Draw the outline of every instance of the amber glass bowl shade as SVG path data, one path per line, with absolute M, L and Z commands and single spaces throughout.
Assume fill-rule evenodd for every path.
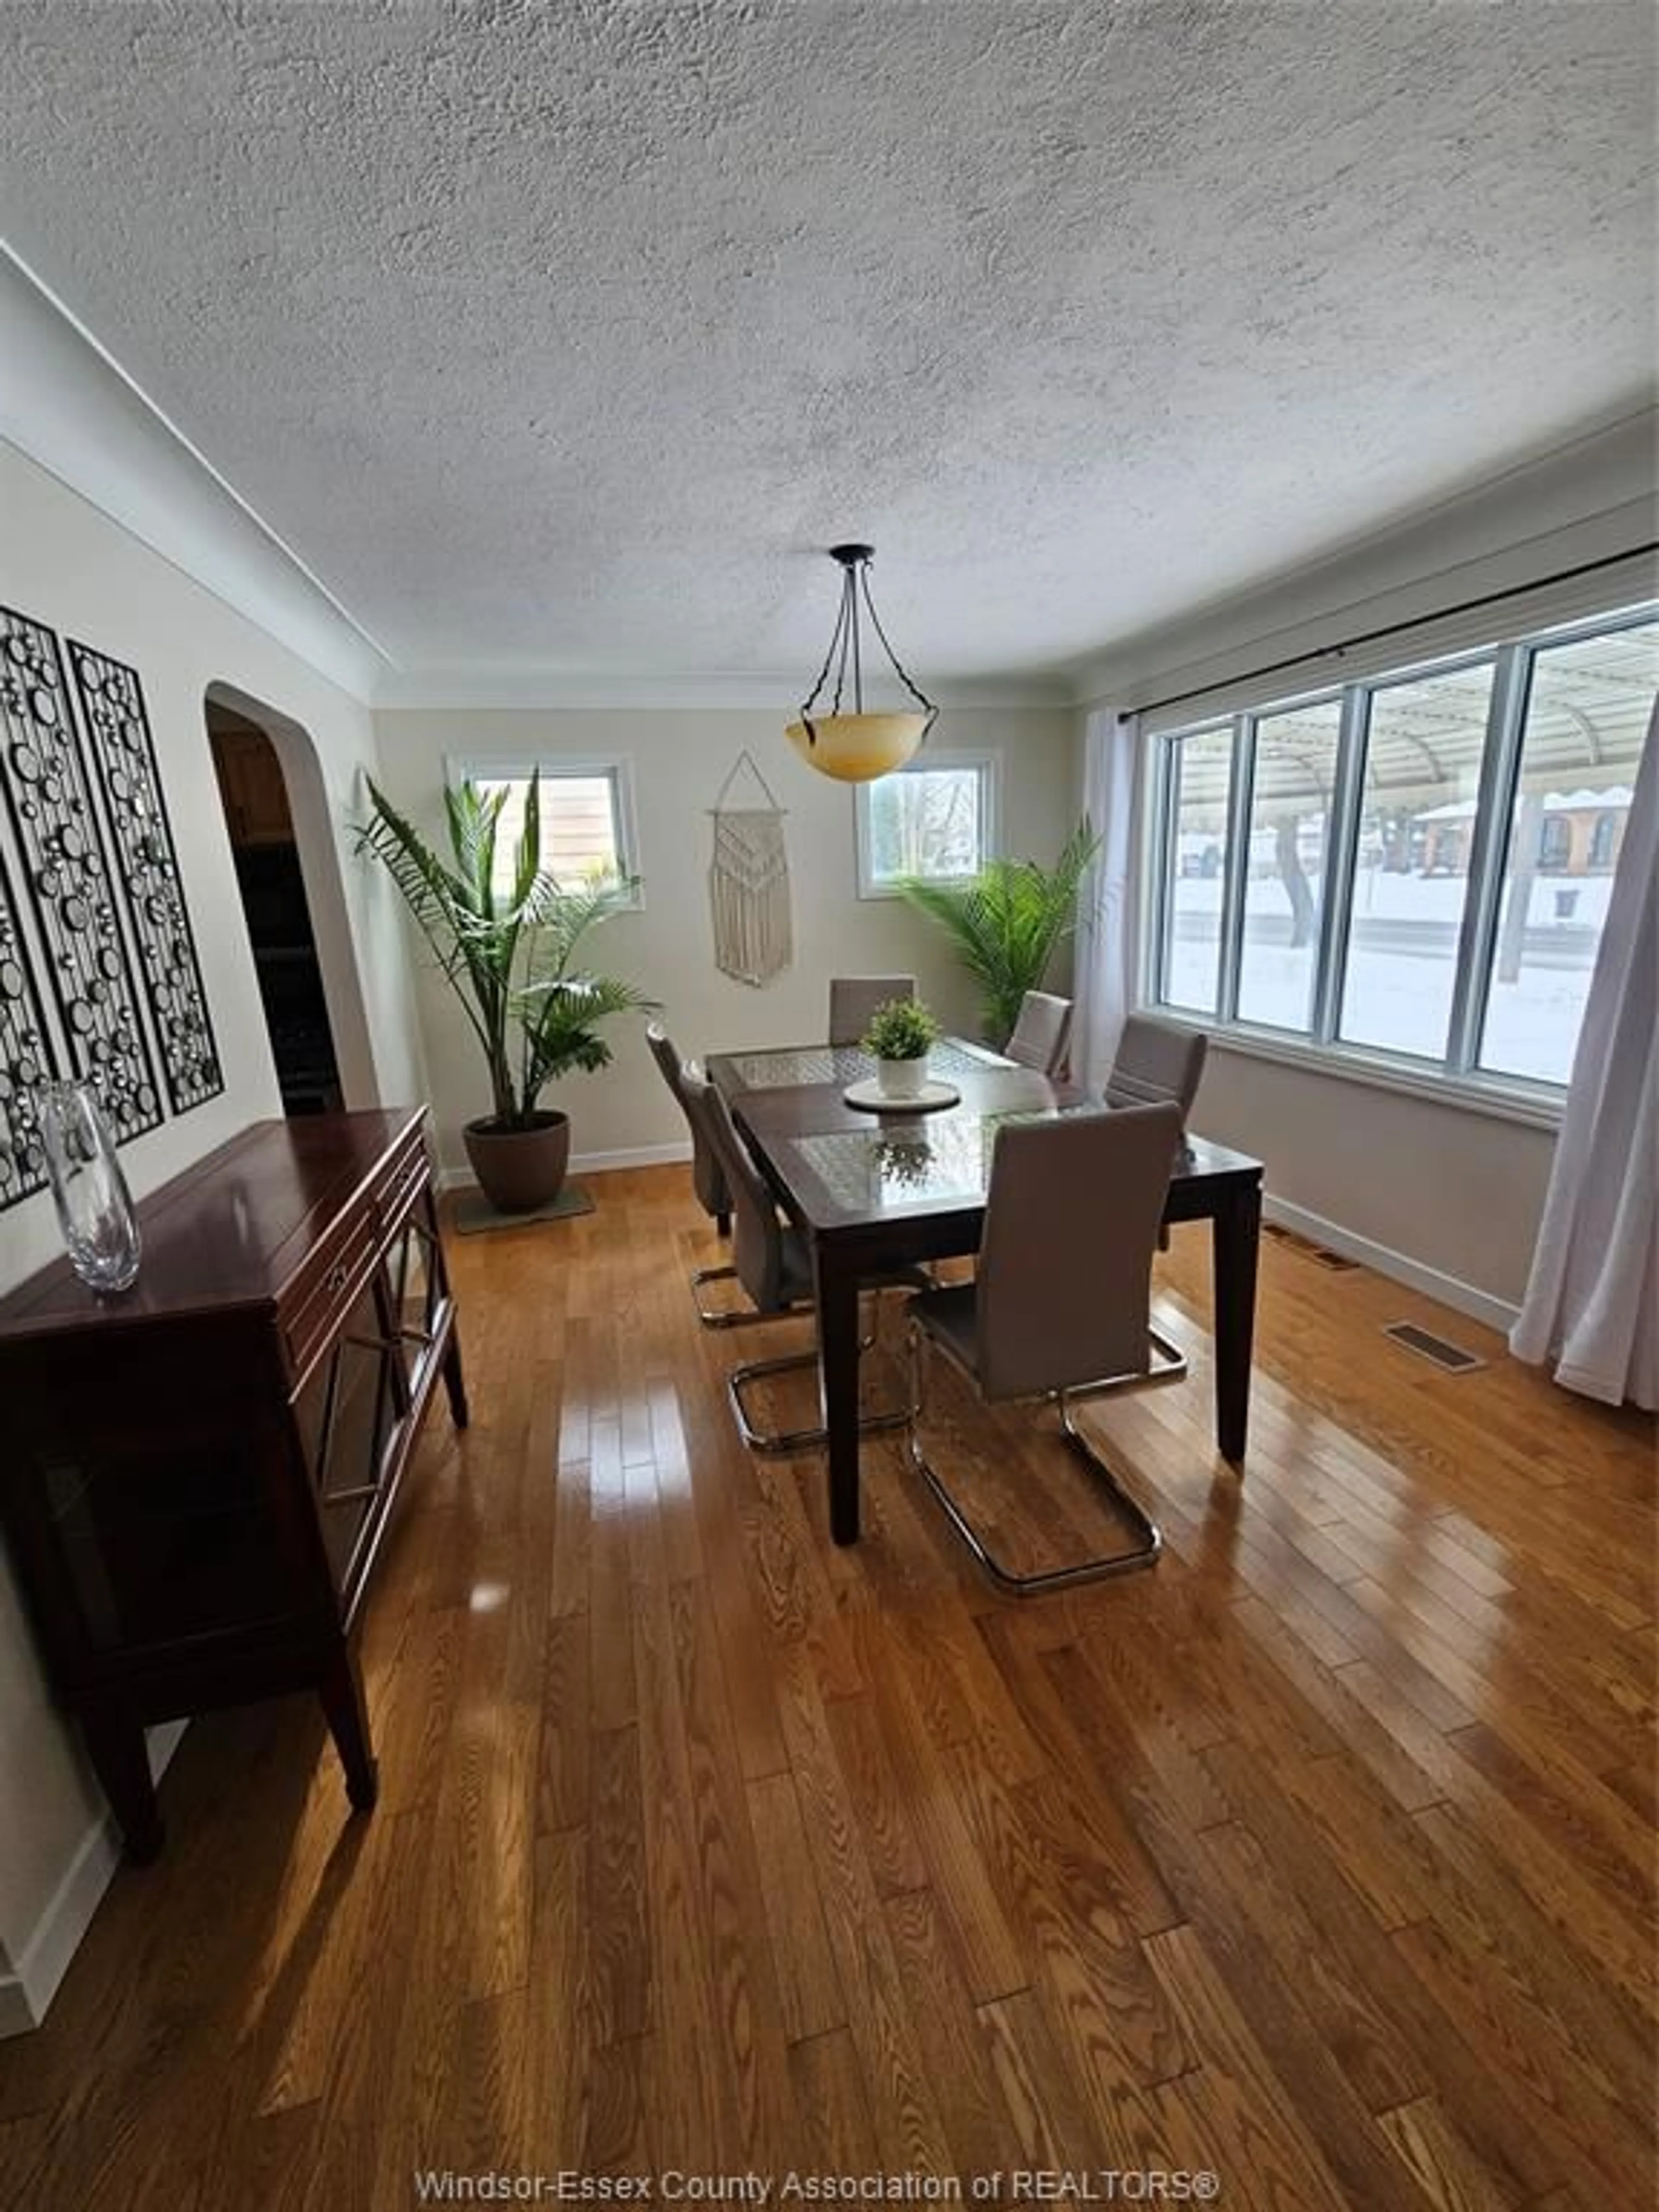
M 818 771 L 837 780 L 854 782 L 872 781 L 905 765 L 915 754 L 928 726 L 930 715 L 918 710 L 817 715 L 789 724 L 787 735 L 805 762 Z

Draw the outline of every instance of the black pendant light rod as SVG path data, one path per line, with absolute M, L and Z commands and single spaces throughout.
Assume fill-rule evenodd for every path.
M 918 688 L 898 659 L 885 634 L 870 593 L 867 574 L 862 579 L 865 604 L 872 625 L 892 667 L 907 690 L 928 715 L 930 727 L 933 720 L 937 718 L 939 709 Z
M 876 634 L 900 683 L 927 714 L 930 728 L 939 709 L 923 695 L 898 661 L 879 620 L 870 592 L 867 572 L 875 549 L 866 544 L 848 543 L 828 549 L 843 571 L 842 597 L 828 650 L 818 676 L 799 713 L 811 738 L 812 734 L 811 710 L 835 667 L 836 678 L 831 714 L 840 715 L 849 659 L 852 670 L 854 713 L 862 713 L 862 657 L 859 603 L 861 586 L 864 605 Z

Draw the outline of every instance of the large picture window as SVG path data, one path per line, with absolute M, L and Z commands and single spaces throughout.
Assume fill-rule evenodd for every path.
M 1261 1040 L 1500 1089 L 1535 1091 L 1567 1084 L 1659 673 L 1659 623 L 1650 609 L 1512 641 L 1425 667 L 1379 674 L 1328 695 L 1272 705 L 1154 737 L 1152 931 L 1147 954 L 1147 997 L 1174 1012 Z

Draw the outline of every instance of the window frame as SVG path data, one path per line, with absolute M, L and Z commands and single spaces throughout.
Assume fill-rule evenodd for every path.
M 645 901 L 635 805 L 631 757 L 623 754 L 537 757 L 471 753 L 445 757 L 445 784 L 453 790 L 464 781 L 527 781 L 538 773 L 543 788 L 562 781 L 608 779 L 611 784 L 612 823 L 619 876 L 633 885 L 629 895 L 618 903 L 621 911 L 643 911 Z
M 1567 1086 L 1483 1068 L 1480 1057 L 1495 962 L 1513 812 L 1537 656 L 1544 651 L 1659 621 L 1659 601 L 1643 600 L 1370 673 L 1345 684 L 1322 684 L 1150 733 L 1138 848 L 1145 894 L 1134 969 L 1138 1005 L 1175 1024 L 1207 1031 L 1218 1045 L 1249 1054 L 1549 1127 L 1559 1120 Z M 1482 749 L 1446 1039 L 1438 1058 L 1345 1041 L 1339 1033 L 1346 985 L 1372 700 L 1382 690 L 1490 663 L 1494 670 Z M 1343 702 L 1329 820 L 1331 882 L 1322 893 L 1310 1026 L 1306 1034 L 1239 1018 L 1237 1006 L 1257 726 L 1263 719 L 1338 696 Z M 1206 1018 L 1162 997 L 1167 966 L 1170 895 L 1178 832 L 1178 746 L 1184 738 L 1209 735 L 1231 726 L 1233 735 L 1215 1015 Z
M 1277 704 L 1250 708 L 1247 717 L 1236 717 L 1228 829 L 1229 862 L 1236 848 L 1242 864 L 1229 874 L 1224 900 L 1222 951 L 1230 1019 L 1275 1037 L 1307 1043 L 1317 1042 L 1328 949 L 1333 933 L 1328 877 L 1332 857 L 1339 845 L 1347 847 L 1346 817 L 1337 811 L 1352 743 L 1351 687 L 1328 685 L 1300 696 L 1292 703 L 1295 710 L 1335 703 L 1339 709 L 1336 749 L 1332 769 L 1332 797 L 1327 811 L 1318 925 L 1305 1027 L 1292 1027 L 1240 1016 L 1237 1008 L 1243 982 L 1250 855 L 1255 836 L 1255 770 L 1261 725 L 1291 709 Z M 1248 732 L 1241 732 L 1236 724 L 1247 719 Z M 1246 784 L 1240 804 L 1241 780 Z
M 980 811 L 982 829 L 979 868 L 961 876 L 930 875 L 923 879 L 943 885 L 971 883 L 986 865 L 1001 856 L 1001 753 L 994 749 L 927 749 L 890 775 L 909 776 L 937 771 L 975 770 L 980 778 Z M 876 880 L 871 871 L 870 795 L 877 784 L 890 780 L 884 776 L 856 785 L 853 790 L 857 896 L 861 902 L 902 898 L 902 894 L 896 883 Z
M 1152 741 L 1156 749 L 1146 784 L 1150 820 L 1158 825 L 1155 834 L 1160 842 L 1156 874 L 1148 872 L 1143 859 L 1143 878 L 1149 892 L 1142 905 L 1146 916 L 1146 933 L 1141 950 L 1139 994 L 1143 1003 L 1151 1003 L 1147 977 L 1163 972 L 1171 920 L 1170 888 L 1179 872 L 1179 783 L 1175 741 L 1226 733 L 1234 717 L 1212 717 Z M 1233 864 L 1234 815 L 1233 800 L 1238 762 L 1237 729 L 1229 769 L 1229 796 L 1226 826 L 1223 832 L 1222 904 L 1218 936 L 1214 1014 L 1207 1017 L 1195 1010 L 1171 1003 L 1161 1010 L 1196 1027 L 1220 1021 L 1222 981 L 1225 969 L 1229 896 L 1228 872 Z M 1153 854 L 1153 843 L 1144 835 L 1140 843 L 1143 855 Z

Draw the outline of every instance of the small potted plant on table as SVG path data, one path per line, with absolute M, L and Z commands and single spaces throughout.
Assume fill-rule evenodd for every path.
M 912 1101 L 924 1094 L 928 1080 L 928 1054 L 940 1034 L 939 1024 L 924 1004 L 915 999 L 893 999 L 876 1007 L 860 1043 L 878 1061 L 878 1079 L 885 1096 L 896 1101 Z

